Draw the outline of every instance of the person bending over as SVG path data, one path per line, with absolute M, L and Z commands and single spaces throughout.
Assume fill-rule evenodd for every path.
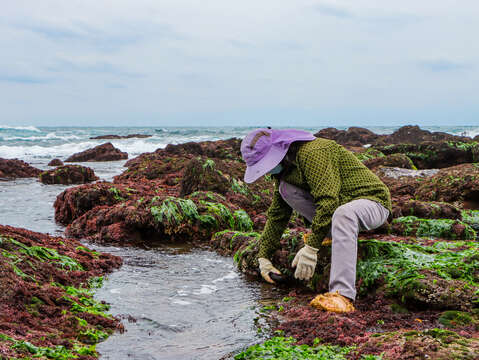
M 291 129 L 279 130 L 265 128 L 252 131 L 242 140 L 241 149 L 242 156 L 247 166 L 244 176 L 245 183 L 252 183 L 264 175 L 271 174 L 276 182 L 271 205 L 267 212 L 267 221 L 261 235 L 258 257 L 260 272 L 265 281 L 274 283 L 269 273 L 281 274 L 273 265 L 270 260 L 280 244 L 280 239 L 290 219 L 293 208 L 311 223 L 311 233 L 304 237 L 305 245 L 297 252 L 291 266 L 296 268 L 294 275 L 296 279 L 309 280 L 313 276 L 317 261 L 317 254 L 319 247 L 327 242 L 326 236 L 330 234 L 332 241 L 331 267 L 328 293 L 319 295 L 312 301 L 312 305 L 327 311 L 344 312 L 355 311 L 352 303 L 356 296 L 357 237 L 360 230 L 370 230 L 380 227 L 387 219 L 391 211 L 391 202 L 389 190 L 374 173 L 365 166 L 349 151 L 334 141 L 315 137 L 309 132 Z

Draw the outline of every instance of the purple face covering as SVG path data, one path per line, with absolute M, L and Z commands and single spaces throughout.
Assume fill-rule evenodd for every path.
M 288 129 L 283 130 L 263 129 L 258 129 L 249 133 L 243 140 L 241 144 L 241 150 L 242 156 L 247 166 L 244 177 L 245 183 L 252 183 L 278 165 L 282 160 L 286 154 L 291 144 L 295 141 L 311 141 L 317 139 L 311 133 L 302 130 Z

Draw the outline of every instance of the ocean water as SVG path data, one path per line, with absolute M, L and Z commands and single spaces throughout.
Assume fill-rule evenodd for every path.
M 235 268 L 232 258 L 220 256 L 216 253 L 179 246 L 167 246 L 150 250 L 131 248 L 103 247 L 92 244 L 86 245 L 121 256 L 124 260 L 123 267 L 111 274 L 96 294 L 96 298 L 110 302 L 112 314 L 121 317 L 127 331 L 123 334 L 115 334 L 97 346 L 102 359 L 218 359 L 228 354 L 236 352 L 262 339 L 255 326 L 262 303 L 285 296 L 285 291 L 256 281 L 249 280 Z M 109 141 L 116 147 L 129 153 L 129 158 L 164 147 L 170 143 L 224 139 L 234 137 L 242 137 L 252 129 L 243 127 L 137 128 L 83 128 L 16 126 L 0 126 L 0 158 L 18 158 L 45 170 L 49 161 L 54 158 L 64 159 L 72 154 Z M 8 181 L 0 181 L 0 224 L 16 226 L 36 231 L 62 236 L 65 228 L 55 223 L 53 205 L 57 195 L 68 187 L 64 185 L 43 185 L 33 178 Z M 123 160 L 110 162 L 91 162 L 83 164 L 92 167 L 101 180 L 110 180 L 125 169 Z M 438 127 L 426 129 L 470 136 L 479 135 L 479 127 Z M 116 140 L 91 140 L 90 137 L 109 134 L 126 135 L 134 133 L 149 134 L 152 138 L 140 139 L 136 138 Z M 371 128 L 376 133 L 390 133 L 397 129 L 391 127 Z M 137 321 L 129 322 L 127 317 L 133 317 Z M 314 133 L 321 128 L 309 128 Z
M 166 128 L 158 127 L 49 127 L 23 126 L 12 126 L 0 125 L 0 157 L 7 158 L 18 158 L 39 166 L 46 164 L 51 159 L 56 157 L 64 159 L 72 154 L 109 141 L 116 147 L 128 153 L 131 158 L 145 152 L 151 152 L 170 143 L 176 144 L 191 141 L 215 140 L 236 137 L 242 137 L 254 128 L 248 127 L 170 127 Z M 479 126 L 457 126 L 451 127 L 438 126 L 423 128 L 433 131 L 441 131 L 459 135 L 464 135 L 473 137 L 479 134 Z M 90 137 L 109 134 L 126 135 L 134 133 L 152 135 L 152 137 L 143 139 L 136 138 L 115 140 L 91 140 Z M 370 127 L 371 130 L 379 134 L 389 134 L 399 127 Z M 303 128 L 312 132 L 320 131 L 321 127 L 316 128 Z

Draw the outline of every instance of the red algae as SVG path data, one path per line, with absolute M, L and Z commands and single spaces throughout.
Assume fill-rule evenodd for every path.
M 89 289 L 89 280 L 101 277 L 122 265 L 122 259 L 112 255 L 89 250 L 76 240 L 61 238 L 13 227 L 0 225 L 0 246 L 1 250 L 0 261 L 0 335 L 0 355 L 6 357 L 22 357 L 23 351 L 21 346 L 11 347 L 26 341 L 38 347 L 54 348 L 62 345 L 66 351 L 76 352 L 78 348 L 98 341 L 82 339 L 82 333 L 102 334 L 124 329 L 119 321 L 103 312 L 109 306 L 93 301 Z M 97 358 L 93 348 L 90 355 L 83 359 Z

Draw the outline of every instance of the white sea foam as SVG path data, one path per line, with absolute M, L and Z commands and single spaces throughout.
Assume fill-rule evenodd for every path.
M 226 280 L 234 279 L 234 278 L 238 277 L 238 274 L 235 272 L 231 271 L 226 275 L 217 279 L 213 280 L 212 283 L 215 283 L 220 282 Z
M 197 295 L 208 295 L 213 293 L 217 291 L 218 290 L 216 286 L 212 285 L 201 285 L 201 287 L 199 291 L 195 291 L 194 294 Z
M 54 132 L 51 132 L 43 136 L 31 136 L 25 137 L 17 136 L 5 137 L 2 139 L 6 141 L 21 140 L 29 141 L 46 140 L 77 140 L 81 139 L 81 137 L 74 135 L 59 135 Z
M 4 129 L 19 130 L 29 131 L 38 132 L 42 132 L 37 127 L 33 126 L 14 126 L 4 125 L 0 125 L 0 129 Z
M 80 152 L 104 143 L 104 141 L 84 141 L 86 142 L 73 143 L 67 143 L 60 145 L 50 146 L 32 145 L 34 146 L 4 145 L 0 145 L 0 157 L 5 158 L 17 158 L 25 160 L 36 158 L 52 158 L 56 157 L 61 158 L 65 158 L 75 153 Z M 148 142 L 143 140 L 130 141 L 132 142 L 112 141 L 113 145 L 123 151 L 128 153 L 130 158 L 137 156 L 142 153 L 147 152 L 152 152 L 159 148 L 163 148 L 167 145 L 163 143 Z

